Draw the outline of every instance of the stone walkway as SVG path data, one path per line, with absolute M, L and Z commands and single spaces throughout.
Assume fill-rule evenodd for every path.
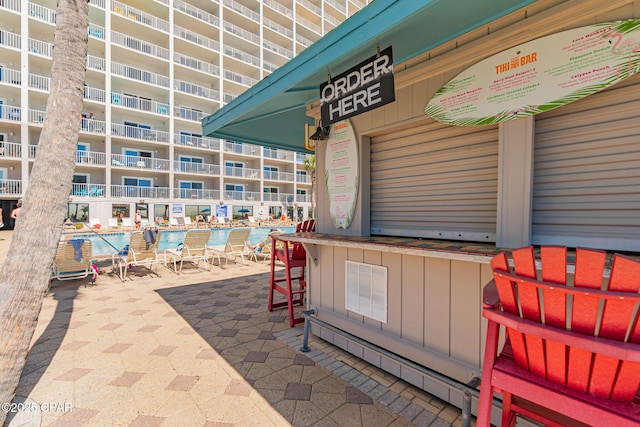
M 160 266 L 160 278 L 141 267 L 132 268 L 125 283 L 110 273 L 101 275 L 96 286 L 88 285 L 88 280 L 54 281 L 45 301 L 17 394 L 27 398 L 28 407 L 42 409 L 41 414 L 29 414 L 26 425 L 41 425 L 62 426 L 352 426 L 445 426 L 461 424 L 459 410 L 315 337 L 309 342 L 313 352 L 304 354 L 299 351 L 304 327 L 289 328 L 284 311 L 268 312 L 266 308 L 269 265 L 252 263 L 248 266 L 232 265 L 223 270 L 217 267 L 205 272 L 185 264 L 182 275 Z M 25 420 L 22 413 L 14 419 L 14 426 Z M 6 242 L 0 240 L 0 257 Z

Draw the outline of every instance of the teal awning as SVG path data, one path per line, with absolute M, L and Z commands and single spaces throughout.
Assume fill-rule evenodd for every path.
M 306 153 L 304 141 L 304 123 L 313 124 L 313 120 L 305 115 L 306 106 L 319 98 L 319 85 L 327 79 L 327 74 L 337 75 L 375 54 L 377 44 L 382 49 L 392 46 L 397 73 L 397 65 L 485 24 L 536 1 L 534 0 L 375 0 L 298 55 L 215 113 L 202 119 L 203 132 L 206 136 L 250 143 Z

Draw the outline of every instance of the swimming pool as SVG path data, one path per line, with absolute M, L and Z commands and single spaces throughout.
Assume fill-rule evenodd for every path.
M 110 256 L 115 252 L 123 248 L 130 240 L 131 232 L 123 232 L 121 233 L 105 233 L 97 235 L 76 234 L 73 238 L 82 238 L 91 240 L 92 244 L 92 253 L 94 257 Z M 176 248 L 178 244 L 184 241 L 186 230 L 161 230 L 160 239 L 158 250 L 160 252 L 170 248 Z M 208 243 L 210 246 L 223 245 L 225 244 L 231 228 L 213 228 L 211 231 L 211 236 Z M 272 227 L 252 227 L 248 242 L 255 244 L 266 238 Z M 288 233 L 295 232 L 295 227 L 278 227 L 278 229 L 284 233 Z

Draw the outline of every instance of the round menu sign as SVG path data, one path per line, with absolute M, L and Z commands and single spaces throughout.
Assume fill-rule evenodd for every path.
M 356 206 L 359 176 L 357 143 L 354 132 L 349 120 L 343 120 L 332 125 L 330 135 L 326 149 L 326 158 L 325 180 L 330 214 L 334 227 L 346 229 L 350 226 Z
M 468 126 L 490 124 L 536 114 L 559 107 L 597 92 L 631 76 L 640 70 L 640 19 L 609 22 L 569 30 L 547 36 L 516 46 L 483 60 L 460 73 L 436 92 L 425 108 L 425 113 L 439 121 L 455 125 Z

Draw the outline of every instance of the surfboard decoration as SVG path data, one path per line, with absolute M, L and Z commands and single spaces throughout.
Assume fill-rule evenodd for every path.
M 537 114 L 562 106 L 600 91 L 637 73 L 640 66 L 640 18 L 622 21 L 607 22 L 565 31 L 536 39 L 509 49 L 485 59 L 463 71 L 437 91 L 425 107 L 425 113 L 441 122 L 461 126 L 473 126 L 491 124 Z
M 326 146 L 325 181 L 330 216 L 335 228 L 340 229 L 345 229 L 349 227 L 352 221 L 356 206 L 358 190 L 359 174 L 359 163 L 357 142 L 353 128 L 347 118 L 332 125 L 329 139 Z

